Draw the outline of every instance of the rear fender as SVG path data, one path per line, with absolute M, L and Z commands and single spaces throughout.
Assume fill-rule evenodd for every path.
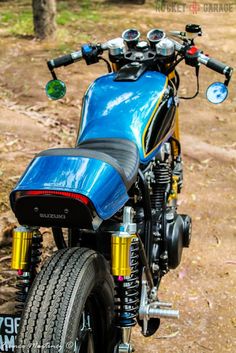
M 104 220 L 109 218 L 117 212 L 127 201 L 129 197 L 123 180 L 118 171 L 109 164 L 103 161 L 93 158 L 89 158 L 78 156 L 60 156 L 38 156 L 33 160 L 12 192 L 10 197 L 13 210 L 17 216 L 17 196 L 20 192 L 30 190 L 49 190 L 60 191 L 79 194 L 86 196 L 92 204 L 98 216 Z

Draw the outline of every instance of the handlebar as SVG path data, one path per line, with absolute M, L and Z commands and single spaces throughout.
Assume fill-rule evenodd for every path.
M 85 59 L 87 64 L 92 64 L 98 62 L 97 58 L 99 54 L 102 54 L 102 52 L 109 49 L 109 44 L 112 40 L 102 44 L 94 45 L 86 45 L 82 46 L 82 50 L 77 51 L 51 60 L 47 62 L 48 67 L 50 71 L 51 71 L 62 66 L 66 66 L 78 61 Z M 194 58 L 190 56 L 190 60 L 193 59 L 191 66 L 197 66 L 198 64 L 202 64 L 215 71 L 226 76 L 227 79 L 230 79 L 233 69 L 227 65 L 205 55 L 196 48 L 193 48 L 196 50 Z M 175 40 L 171 38 L 170 40 L 174 43 L 176 51 L 181 54 L 185 57 L 187 64 L 187 57 L 189 49 L 190 48 L 189 43 L 182 44 Z
M 88 44 L 86 44 L 82 46 L 81 50 L 50 60 L 47 63 L 49 70 L 52 71 L 56 68 L 58 68 L 62 66 L 67 66 L 80 60 L 85 59 L 86 63 L 89 65 L 98 62 L 99 58 L 98 58 L 100 54 L 102 54 L 104 50 L 108 50 L 108 43 L 110 42 L 105 42 L 107 43 L 94 45 Z
M 201 53 L 198 58 L 198 62 L 203 64 L 209 68 L 221 74 L 223 74 L 227 77 L 231 76 L 233 69 L 227 65 L 213 58 L 211 58 Z
M 199 52 L 197 59 L 198 63 L 200 63 L 213 70 L 221 74 L 223 74 L 227 77 L 230 77 L 232 74 L 233 69 L 227 65 L 213 58 L 211 58 Z M 184 52 L 186 49 L 186 47 L 178 42 L 172 39 L 171 39 L 175 45 L 175 48 L 177 52 Z
M 82 60 L 83 57 L 82 52 L 80 49 L 79 51 L 73 52 L 70 54 L 65 55 L 51 60 L 47 62 L 48 67 L 51 71 L 62 66 L 67 66 L 75 62 Z

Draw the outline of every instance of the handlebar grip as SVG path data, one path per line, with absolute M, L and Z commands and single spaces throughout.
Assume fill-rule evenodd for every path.
M 72 64 L 74 61 L 71 54 L 67 54 L 67 55 L 62 56 L 55 59 L 53 59 L 47 62 L 48 68 L 51 70 L 58 68 L 62 66 L 66 66 Z
M 206 64 L 206 66 L 215 71 L 221 74 L 225 74 L 230 73 L 231 69 L 230 67 L 226 65 L 221 62 L 217 61 L 216 59 L 210 58 L 209 59 Z
M 80 61 L 83 57 L 82 51 L 80 50 L 72 53 L 71 52 L 71 56 L 73 60 L 73 62 L 75 62 Z

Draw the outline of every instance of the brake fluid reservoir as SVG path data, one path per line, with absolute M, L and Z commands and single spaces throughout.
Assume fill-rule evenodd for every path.
M 113 234 L 111 242 L 112 242 L 112 274 L 115 276 L 130 276 L 131 272 L 131 246 L 133 239 L 138 237 L 134 234 L 130 234 L 124 230 L 124 227 L 120 227 L 120 231 Z

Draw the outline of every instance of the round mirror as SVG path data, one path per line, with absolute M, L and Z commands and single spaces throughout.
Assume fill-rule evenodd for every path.
M 45 88 L 46 93 L 49 98 L 53 100 L 57 100 L 64 97 L 66 93 L 66 86 L 64 82 L 60 80 L 52 80 L 48 82 Z
M 217 104 L 221 103 L 227 98 L 228 94 L 228 89 L 223 83 L 219 82 L 215 82 L 209 86 L 206 92 L 207 99 L 212 103 Z

